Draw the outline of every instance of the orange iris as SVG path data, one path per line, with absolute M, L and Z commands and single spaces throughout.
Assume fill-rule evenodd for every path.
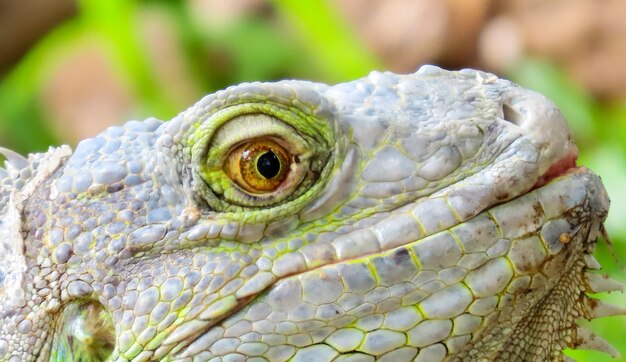
M 283 183 L 289 172 L 291 155 L 280 145 L 272 140 L 255 140 L 243 144 L 231 151 L 226 160 L 224 167 L 226 174 L 238 185 L 246 191 L 253 193 L 266 193 L 274 191 Z

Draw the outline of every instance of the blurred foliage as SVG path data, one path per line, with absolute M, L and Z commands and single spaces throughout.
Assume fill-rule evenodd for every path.
M 285 1 L 277 1 L 270 11 L 278 14 L 250 14 L 235 23 L 209 31 L 194 20 L 184 1 L 81 0 L 79 15 L 59 26 L 42 39 L 0 82 L 0 139 L 4 145 L 24 153 L 39 150 L 64 140 L 63 134 L 56 134 L 42 108 L 40 97 L 42 85 L 50 76 L 50 70 L 82 40 L 100 44 L 137 101 L 132 117 L 143 118 L 150 116 L 167 119 L 189 105 L 175 102 L 176 90 L 159 79 L 152 60 L 148 56 L 139 36 L 138 18 L 145 8 L 156 7 L 166 10 L 176 25 L 176 35 L 185 49 L 180 49 L 198 90 L 197 97 L 235 83 L 258 80 L 273 80 L 287 78 L 306 78 L 334 82 L 357 78 L 380 66 L 373 55 L 364 50 L 333 8 L 324 3 Z M 273 21 L 277 16 L 282 22 Z
M 247 15 L 225 27 L 202 26 L 192 19 L 189 9 L 184 1 L 81 0 L 79 15 L 57 27 L 40 41 L 0 82 L 0 143 L 23 153 L 44 150 L 50 145 L 68 141 L 61 132 L 52 127 L 41 102 L 41 86 L 50 76 L 50 71 L 82 38 L 100 44 L 137 101 L 130 116 L 141 118 L 152 116 L 168 119 L 188 106 L 174 96 L 177 90 L 162 81 L 138 36 L 137 21 L 142 8 L 155 7 L 166 11 L 175 24 L 175 35 L 182 45 L 185 65 L 192 76 L 197 96 L 243 81 L 301 78 L 334 83 L 364 76 L 371 70 L 384 68 L 372 53 L 365 49 L 329 2 L 317 2 L 290 0 L 277 0 L 267 5 L 270 17 L 262 11 Z M 623 264 L 626 251 L 626 195 L 622 189 L 626 181 L 626 103 L 605 104 L 594 99 L 547 61 L 528 59 L 504 75 L 525 86 L 537 90 L 555 101 L 570 122 L 581 150 L 580 162 L 602 175 L 613 201 L 607 228 L 614 244 L 612 251 L 600 242 L 599 258 L 607 273 L 625 282 Z M 622 354 L 626 355 L 625 337 L 626 319 L 617 317 L 594 321 L 593 328 L 615 345 Z M 569 351 L 569 355 L 581 361 L 608 361 L 613 359 L 595 352 Z M 598 296 L 626 306 L 626 296 L 615 294 Z

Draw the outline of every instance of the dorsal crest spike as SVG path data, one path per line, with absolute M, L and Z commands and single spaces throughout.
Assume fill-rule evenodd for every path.
M 23 156 L 12 150 L 2 147 L 0 147 L 0 152 L 6 159 L 5 164 L 7 168 L 13 168 L 17 170 L 20 170 L 24 168 L 28 167 L 29 163 L 27 159 Z
M 626 307 L 621 306 L 617 305 L 611 304 L 602 300 L 597 299 L 593 298 L 586 298 L 585 301 L 591 314 L 591 318 L 593 319 L 611 316 L 626 315 Z
M 593 332 L 583 328 L 579 327 L 576 332 L 577 337 L 574 343 L 573 349 L 586 350 L 592 350 L 609 354 L 614 358 L 619 358 L 621 357 L 618 351 L 608 342 L 604 339 Z
M 622 291 L 626 290 L 626 286 L 620 282 L 612 279 L 605 275 L 593 273 L 586 273 L 587 282 L 592 292 L 598 293 L 607 292 L 618 291 Z

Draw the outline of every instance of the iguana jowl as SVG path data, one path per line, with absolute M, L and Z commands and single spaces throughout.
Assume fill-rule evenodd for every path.
M 208 96 L 167 123 L 153 119 L 117 126 L 79 144 L 73 152 L 66 146 L 24 158 L 3 148 L 7 169 L 0 172 L 0 361 L 320 361 L 563 360 L 562 348 L 592 348 L 616 354 L 608 344 L 577 326 L 577 320 L 624 313 L 624 309 L 589 298 L 586 292 L 618 290 L 622 286 L 589 271 L 600 267 L 591 255 L 610 203 L 598 176 L 575 164 L 577 150 L 562 114 L 546 98 L 487 73 L 470 70 L 451 72 L 427 65 L 411 75 L 375 72 L 357 81 L 331 86 L 301 81 L 241 84 Z

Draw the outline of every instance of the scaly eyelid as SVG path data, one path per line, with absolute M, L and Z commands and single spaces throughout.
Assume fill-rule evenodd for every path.
M 256 222 L 263 220 L 273 220 L 298 211 L 302 207 L 323 188 L 332 170 L 336 155 L 341 154 L 341 145 L 337 145 L 335 123 L 324 114 L 319 119 L 317 111 L 308 113 L 292 105 L 276 104 L 250 104 L 246 103 L 228 106 L 211 113 L 208 117 L 204 118 L 184 137 L 182 153 L 183 167 L 182 174 L 189 175 L 188 190 L 193 198 L 198 201 L 198 206 L 210 214 L 219 212 L 222 219 L 233 219 L 241 222 L 252 218 Z M 291 155 L 286 179 L 271 193 L 248 193 L 229 177 L 224 169 L 224 165 L 233 149 L 256 138 L 270 139 L 279 144 Z M 250 210 L 256 210 L 255 215 L 249 214 Z

